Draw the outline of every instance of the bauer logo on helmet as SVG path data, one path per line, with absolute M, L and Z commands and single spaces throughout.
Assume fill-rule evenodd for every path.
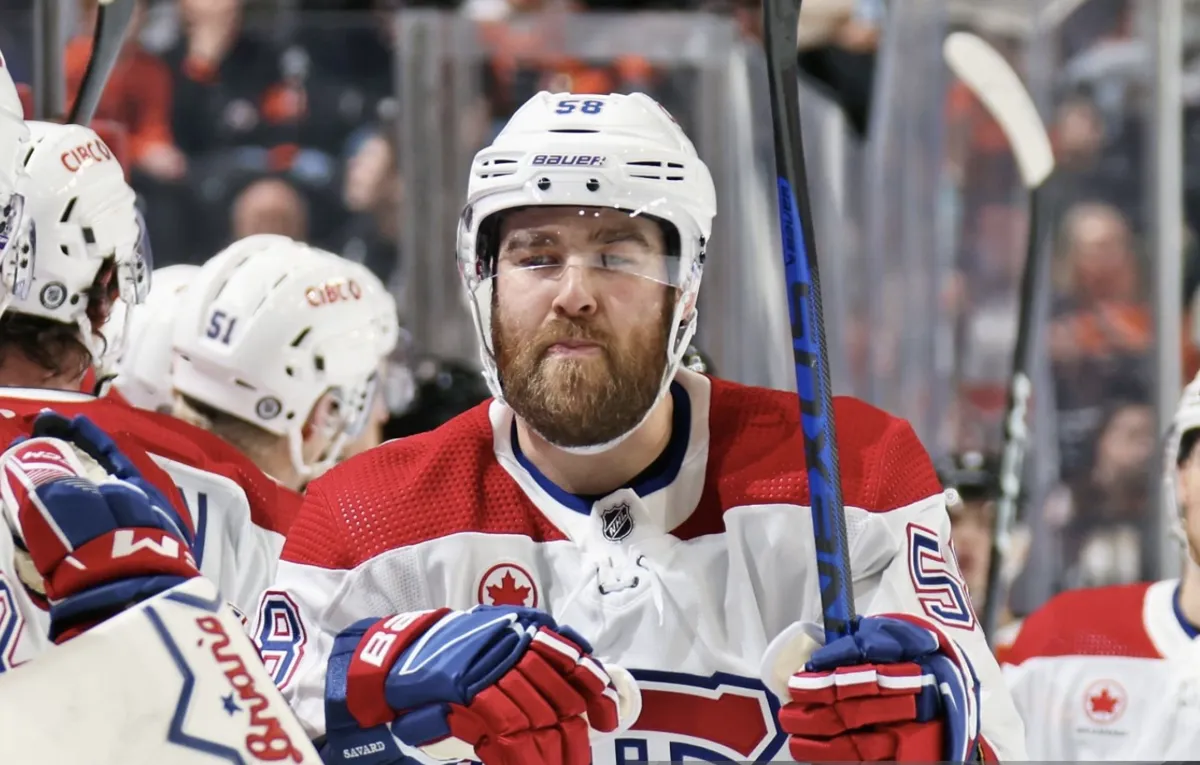
M 533 159 L 531 164 L 535 166 L 567 166 L 590 167 L 603 166 L 606 161 L 606 156 L 588 155 L 546 154 L 537 154 Z

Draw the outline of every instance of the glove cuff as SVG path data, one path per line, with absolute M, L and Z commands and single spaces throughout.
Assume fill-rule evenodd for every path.
M 133 605 L 174 587 L 192 577 L 188 576 L 147 576 L 120 580 L 100 585 L 60 602 L 52 602 L 49 613 L 50 619 L 49 638 L 56 643 L 64 642 L 88 628 Z
M 39 568 L 45 579 L 46 595 L 52 603 L 62 601 L 80 592 L 131 578 L 166 576 L 175 578 L 179 581 L 200 575 L 189 547 L 186 543 L 162 529 L 150 528 L 118 528 L 105 533 L 87 542 L 72 552 Z

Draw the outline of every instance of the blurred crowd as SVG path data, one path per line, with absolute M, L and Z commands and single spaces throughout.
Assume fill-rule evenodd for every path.
M 423 193 L 405 182 L 398 163 L 401 143 L 394 18 L 400 7 L 434 7 L 469 20 L 482 55 L 477 124 L 467 131 L 470 152 L 484 144 L 520 103 L 540 89 L 578 93 L 645 90 L 668 107 L 688 131 L 704 118 L 689 99 L 692 71 L 633 54 L 607 59 L 559 54 L 567 17 L 603 11 L 705 10 L 731 20 L 742 40 L 754 44 L 762 35 L 758 0 L 464 0 L 457 2 L 254 0 L 140 0 L 133 32 L 98 111 L 98 122 L 124 159 L 144 205 L 157 265 L 202 262 L 230 241 L 255 233 L 284 233 L 362 262 L 399 294 L 407 258 L 450 257 L 448 252 L 401 252 L 404 195 Z M 1043 200 L 1054 240 L 1049 315 L 1042 330 L 1051 368 L 1053 410 L 1058 482 L 1031 498 L 1023 522 L 1038 541 L 1026 570 L 1026 611 L 1061 589 L 1154 577 L 1151 471 L 1159 441 L 1152 399 L 1155 346 L 1147 242 L 1151 213 L 1142 181 L 1150 131 L 1145 80 L 1128 73 L 1146 65 L 1144 46 L 1135 35 L 1132 1 L 1083 2 L 1054 32 L 1062 70 L 1054 77 L 1051 133 L 1060 170 Z M 964 86 L 951 82 L 944 101 L 946 162 L 963 210 L 954 265 L 941 286 L 940 309 L 954 326 L 954 452 L 995 453 L 1000 443 L 1028 211 L 1006 140 Z M 841 107 L 857 139 L 868 134 L 875 58 L 889 6 L 884 0 L 811 0 L 804 5 L 801 63 L 808 79 Z M 392 417 L 389 436 L 428 428 L 487 394 L 469 367 L 436 365 L 415 368 L 415 384 L 429 397 L 400 424 Z M 1182 285 L 1185 308 L 1182 355 L 1186 380 L 1200 370 L 1194 297 L 1200 287 L 1200 256 L 1190 236 Z M 95 0 L 74 1 L 65 61 L 69 95 L 79 84 L 89 53 Z M 29 19 L 0 28 L 0 42 L 20 82 L 33 78 Z M 844 352 L 882 340 L 870 327 L 851 321 Z M 754 146 L 769 161 L 769 119 L 754 119 Z M 1200 187 L 1185 198 L 1189 231 L 1200 231 Z M 0 14 L 15 20 L 29 9 L 28 1 L 0 0 Z M 1021 47 L 1000 35 L 992 41 L 1021 68 Z M 1200 124 L 1200 107 L 1192 108 L 1187 125 Z
M 1017 610 L 1027 612 L 1062 589 L 1153 579 L 1159 569 L 1158 508 L 1155 504 L 1160 437 L 1153 401 L 1156 369 L 1152 289 L 1154 270 L 1149 249 L 1152 219 L 1146 169 L 1153 123 L 1149 113 L 1149 53 L 1135 31 L 1136 3 L 1094 2 L 1084 4 L 1055 31 L 1053 43 L 1063 64 L 1052 80 L 1050 132 L 1059 168 L 1039 208 L 1051 231 L 1050 297 L 1040 345 L 1047 353 L 1051 388 L 1034 394 L 1051 400 L 1052 422 L 1032 424 L 1053 429 L 1052 455 L 1036 454 L 1035 459 L 1058 459 L 1058 481 L 1049 488 L 1029 492 L 1023 526 L 1031 535 L 1027 564 L 1016 585 Z M 951 170 L 963 192 L 964 216 L 956 266 L 942 294 L 944 310 L 954 317 L 957 347 L 958 441 L 963 449 L 996 450 L 999 446 L 1006 385 L 1016 327 L 1017 291 L 1025 256 L 1028 205 L 1002 132 L 960 82 L 953 84 L 945 107 L 951 138 Z M 1200 370 L 1191 310 L 1182 317 L 1183 385 Z M 1200 284 L 1200 258 L 1189 235 L 1180 282 L 1187 307 Z M 1191 189 L 1184 199 L 1188 231 L 1200 230 L 1200 197 Z M 1021 54 L 1010 45 L 1005 51 L 1020 68 Z

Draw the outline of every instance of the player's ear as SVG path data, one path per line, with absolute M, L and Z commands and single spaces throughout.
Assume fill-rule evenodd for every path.
M 1174 489 L 1176 506 L 1173 510 L 1178 510 L 1185 505 L 1189 497 L 1189 493 L 1194 491 L 1193 485 L 1200 481 L 1200 469 L 1194 464 L 1194 460 L 1190 457 L 1182 462 L 1174 471 Z
M 302 430 L 302 438 L 307 441 L 317 433 L 329 438 L 336 436 L 341 420 L 340 404 L 338 397 L 326 391 L 315 403 Z

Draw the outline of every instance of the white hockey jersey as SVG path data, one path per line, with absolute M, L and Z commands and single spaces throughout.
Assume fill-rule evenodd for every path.
M 1025 723 L 1029 757 L 1042 760 L 1149 761 L 1195 760 L 1200 753 L 1200 641 L 1195 630 L 1179 615 L 1175 599 L 1179 582 L 1167 581 L 1069 591 L 1057 596 L 1027 618 L 1004 663 L 1004 673 Z
M 821 615 L 807 487 L 795 396 L 680 372 L 673 387 L 673 439 L 660 458 L 629 485 L 602 497 L 568 495 L 539 473 L 520 451 L 511 410 L 493 400 L 467 412 L 435 431 L 383 445 L 344 463 L 313 483 L 285 545 L 276 585 L 265 594 L 255 634 L 265 661 L 312 737 L 323 736 L 325 663 L 336 633 L 360 618 L 445 606 L 464 610 L 480 603 L 524 605 L 545 610 L 592 642 L 597 657 L 629 669 L 639 684 L 644 708 L 630 731 L 594 746 L 594 762 L 709 760 L 768 761 L 789 759 L 785 736 L 775 724 L 780 701 L 760 681 L 760 665 L 770 640 L 798 620 L 819 623 Z M 1023 729 L 972 611 L 948 541 L 949 521 L 933 466 L 908 424 L 855 399 L 835 401 L 856 600 L 861 613 L 908 611 L 935 620 L 968 652 L 982 683 L 982 726 L 989 745 L 1001 759 L 1023 758 Z
M 181 495 L 197 539 L 193 552 L 203 574 L 214 582 L 235 610 L 252 615 L 265 587 L 272 581 L 284 535 L 299 506 L 301 496 L 271 481 L 231 446 L 211 434 L 167 416 L 136 409 L 116 398 L 97 398 L 83 393 L 11 388 L 0 389 L 0 453 L 17 436 L 27 434 L 38 411 L 49 408 L 65 416 L 86 415 L 114 439 L 150 478 L 157 466 L 161 471 L 153 481 L 169 495 Z M 27 554 L 16 550 L 12 534 L 0 527 L 0 673 L 32 658 L 49 645 L 47 604 L 38 592 L 25 585 L 39 579 Z

